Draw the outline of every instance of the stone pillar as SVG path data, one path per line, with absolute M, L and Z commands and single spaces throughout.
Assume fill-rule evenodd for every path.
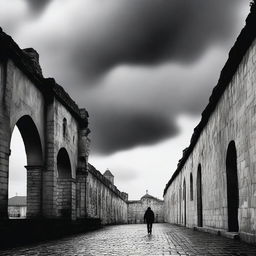
M 46 86 L 45 101 L 45 120 L 46 118 L 45 125 L 45 159 L 46 165 L 43 174 L 43 216 L 47 218 L 56 218 L 58 214 L 57 211 L 57 179 L 55 170 L 56 168 L 56 158 L 55 145 L 54 128 L 55 130 L 54 121 L 54 97 L 52 89 L 55 84 L 55 80 L 50 78 L 46 79 L 45 88 Z
M 37 218 L 42 216 L 42 179 L 43 167 L 41 166 L 24 166 L 27 170 L 27 218 Z
M 79 161 L 79 169 L 83 168 L 87 169 L 88 160 L 89 152 L 89 147 L 90 141 L 88 138 L 90 131 L 88 127 L 88 114 L 86 110 L 84 109 L 80 109 L 80 113 L 81 119 L 79 133 L 79 143 L 78 147 Z
M 86 216 L 86 182 L 88 173 L 87 172 L 79 171 L 77 173 L 77 218 L 85 218 Z
M 88 189 L 86 185 L 87 183 L 88 167 L 88 163 L 89 149 L 90 141 L 88 138 L 90 131 L 88 128 L 88 114 L 86 110 L 84 109 L 80 109 L 80 113 L 81 119 L 79 133 L 78 157 L 77 179 L 77 186 L 78 190 L 77 197 L 77 217 L 79 218 L 83 218 L 87 216 L 86 204 L 86 200 L 87 192 Z
M 72 220 L 76 220 L 77 210 L 76 198 L 77 198 L 76 188 L 77 184 L 75 179 L 72 179 L 71 182 L 71 218 Z
M 56 200 L 58 205 L 58 217 L 66 219 L 71 219 L 73 214 L 72 210 L 73 208 L 73 183 L 74 183 L 72 178 L 58 178 L 58 182 L 57 183 L 58 185 L 57 196 Z
M 0 219 L 7 219 L 8 217 L 8 176 L 9 162 L 9 158 L 10 152 L 9 145 L 8 147 L 4 146 L 4 141 L 1 141 L 0 148 Z M 1 130 L 0 133 L 2 132 Z M 0 137 L 1 139 L 1 135 Z
M 9 63 L 7 59 L 3 58 L 4 55 L 0 55 L 0 219 L 4 219 L 8 218 L 8 185 L 9 167 L 10 145 L 11 134 L 10 127 L 10 106 L 12 90 L 13 80 L 12 81 L 13 75 L 13 70 Z

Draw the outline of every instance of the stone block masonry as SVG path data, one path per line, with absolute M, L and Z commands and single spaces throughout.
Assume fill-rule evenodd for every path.
M 28 181 L 27 186 L 28 191 L 27 192 L 27 202 L 28 200 L 27 207 L 27 217 L 30 218 L 36 217 L 40 217 L 42 212 L 41 204 L 42 190 L 42 166 L 26 166 L 27 172 L 28 177 L 27 178 Z
M 127 223 L 127 194 L 120 192 L 112 182 L 114 180 L 110 180 L 103 175 L 91 165 L 89 164 L 87 180 L 87 185 L 86 183 L 87 190 L 86 194 L 87 196 L 86 200 L 87 208 L 87 213 L 88 217 L 96 217 L 101 219 L 103 224 L 118 224 Z
M 222 71 L 217 85 L 214 89 L 209 103 L 202 114 L 202 119 L 192 135 L 190 146 L 183 151 L 183 158 L 179 161 L 177 169 L 168 183 L 164 191 L 165 211 L 165 221 L 173 223 L 178 223 L 190 227 L 198 227 L 238 233 L 241 238 L 249 242 L 256 242 L 256 209 L 255 205 L 256 191 L 255 181 L 256 173 L 256 128 L 256 52 L 256 32 L 255 28 L 256 20 L 255 4 L 252 5 L 251 12 L 246 21 L 246 26 L 241 32 L 235 44 L 229 53 L 229 57 Z

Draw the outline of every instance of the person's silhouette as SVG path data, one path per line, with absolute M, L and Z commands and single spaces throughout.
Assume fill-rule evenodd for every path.
M 154 221 L 154 212 L 152 211 L 150 207 L 148 207 L 144 215 L 144 224 L 146 221 L 147 225 L 148 234 L 151 234 L 152 232 L 152 225 Z

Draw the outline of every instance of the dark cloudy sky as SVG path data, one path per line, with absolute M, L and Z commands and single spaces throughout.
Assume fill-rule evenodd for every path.
M 212 89 L 217 82 L 220 71 L 224 64 L 230 49 L 242 27 L 249 10 L 249 0 L 94 0 L 0 0 L 0 26 L 15 39 L 21 48 L 32 47 L 39 51 L 41 64 L 45 76 L 55 78 L 70 94 L 81 107 L 85 106 L 89 110 L 92 146 L 90 161 L 102 172 L 108 167 L 116 177 L 116 183 L 121 189 L 129 192 L 131 198 L 137 198 L 143 195 L 147 188 L 152 195 L 161 197 L 165 184 L 175 169 L 183 148 L 187 146 L 194 127 L 199 120 L 200 114 L 207 103 Z

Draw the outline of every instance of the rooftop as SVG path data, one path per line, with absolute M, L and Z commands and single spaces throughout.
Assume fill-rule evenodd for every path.
M 104 174 L 102 175 L 107 176 L 105 175 L 110 176 L 114 177 L 114 175 L 110 172 L 111 171 L 107 169 L 104 173 Z
M 27 200 L 26 196 L 16 196 L 9 198 L 8 203 L 9 206 L 26 206 L 27 204 Z
M 159 201 L 163 201 L 147 193 L 145 195 L 141 197 L 141 200 L 146 199 L 151 199 Z

